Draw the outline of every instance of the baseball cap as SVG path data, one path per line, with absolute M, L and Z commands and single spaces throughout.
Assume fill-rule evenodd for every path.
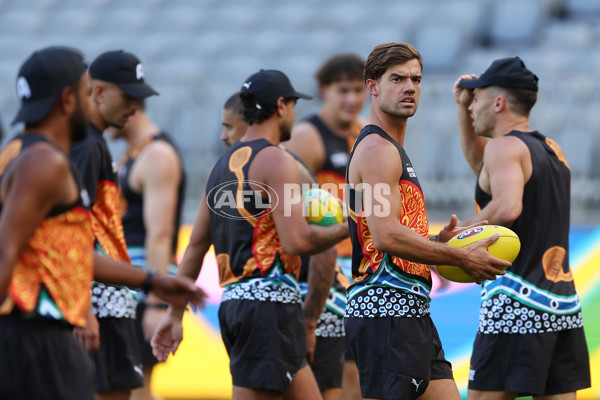
M 477 79 L 460 80 L 459 85 L 465 88 L 471 89 L 490 86 L 496 86 L 529 90 L 538 92 L 538 77 L 533 72 L 526 68 L 524 62 L 518 57 L 496 59 L 481 76 Z
M 155 90 L 144 81 L 144 73 L 141 61 L 133 54 L 120 50 L 116 51 L 108 51 L 98 56 L 91 64 L 89 68 L 90 78 L 113 83 L 120 87 L 127 95 L 137 99 L 144 99 L 150 96 L 159 94 Z
M 295 98 L 312 99 L 311 96 L 298 92 L 294 89 L 288 77 L 283 72 L 276 70 L 267 70 L 261 69 L 260 71 L 250 76 L 243 84 L 241 89 L 241 93 L 246 93 L 251 95 L 256 103 L 256 107 L 260 109 L 263 106 L 275 104 L 280 97 L 287 98 Z
M 50 112 L 62 90 L 66 87 L 78 81 L 87 68 L 82 55 L 78 50 L 68 47 L 52 46 L 35 51 L 22 65 L 19 70 L 16 82 L 17 95 L 22 104 L 12 124 L 23 122 L 27 124 L 35 124 L 41 122 Z

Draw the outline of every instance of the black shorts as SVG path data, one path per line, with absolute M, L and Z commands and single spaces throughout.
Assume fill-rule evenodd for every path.
M 348 344 L 359 371 L 360 383 L 362 396 L 366 398 L 395 399 L 415 399 L 424 393 L 430 380 L 443 379 L 453 379 L 451 364 L 446 360 L 437 331 L 430 317 L 419 317 L 355 318 L 345 318 L 345 328 Z
M 95 366 L 95 391 L 98 392 L 110 389 L 133 389 L 143 386 L 143 376 L 141 359 L 139 354 L 134 319 L 126 318 L 99 318 L 100 330 L 100 347 L 97 353 L 92 355 Z
M 314 374 L 321 392 L 330 388 L 342 388 L 342 382 L 344 363 L 344 350 L 346 346 L 346 337 L 317 337 L 313 363 L 311 364 L 311 368 Z
M 153 366 L 159 363 L 158 359 L 153 355 L 152 348 L 149 342 L 145 339 L 142 327 L 142 321 L 144 313 L 146 309 L 146 302 L 139 302 L 136 309 L 135 329 L 137 338 L 137 344 L 139 353 L 141 360 L 143 366 Z
M 93 365 L 84 348 L 73 335 L 73 328 L 57 321 L 32 320 L 14 316 L 0 316 L 0 399 L 28 399 L 93 400 Z
M 591 386 L 589 356 L 583 328 L 537 334 L 477 334 L 474 344 L 469 377 L 468 389 L 486 391 L 507 391 L 516 392 L 522 395 L 549 395 L 573 392 Z
M 218 313 L 222 338 L 230 359 L 230 369 L 233 385 L 255 389 L 267 389 L 285 393 L 297 371 L 306 365 L 306 335 L 301 304 L 288 304 L 266 301 L 238 300 L 229 300 L 221 303 Z

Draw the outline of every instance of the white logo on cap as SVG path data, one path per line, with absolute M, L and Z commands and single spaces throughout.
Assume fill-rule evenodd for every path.
M 249 89 L 252 83 L 251 81 L 249 82 L 247 82 L 243 83 L 243 87 L 246 89 Z
M 137 80 L 143 79 L 144 78 L 144 74 L 143 67 L 141 63 L 138 63 L 136 67 L 136 76 Z
M 31 91 L 30 87 L 27 81 L 24 77 L 20 76 L 17 80 L 16 86 L 17 92 L 19 99 L 28 98 L 30 98 L 32 94 Z

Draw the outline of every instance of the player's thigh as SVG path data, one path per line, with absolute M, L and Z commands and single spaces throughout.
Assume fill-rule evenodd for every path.
M 284 397 L 281 394 L 275 391 L 264 389 L 255 389 L 237 386 L 234 385 L 232 391 L 232 400 L 280 400 Z
M 452 379 L 438 379 L 434 380 L 431 380 L 424 394 L 417 399 L 420 400 L 436 400 L 440 399 L 449 400 L 462 400 L 459 393 L 455 381 Z
M 343 378 L 342 385 L 342 399 L 347 400 L 361 400 L 361 393 L 359 379 L 359 372 L 355 360 L 346 360 L 344 364 Z
M 323 400 L 341 400 L 342 398 L 342 389 L 340 388 L 328 388 L 322 392 Z
M 514 400 L 517 394 L 515 392 L 499 391 L 484 391 L 468 389 L 468 395 L 467 399 L 470 400 Z
M 322 399 L 316 380 L 312 371 L 308 365 L 304 365 L 296 374 L 291 384 L 285 393 L 283 398 L 286 400 L 305 400 Z
M 577 397 L 576 392 L 571 392 L 569 393 L 558 394 L 552 395 L 541 395 L 533 396 L 533 400 L 576 400 Z

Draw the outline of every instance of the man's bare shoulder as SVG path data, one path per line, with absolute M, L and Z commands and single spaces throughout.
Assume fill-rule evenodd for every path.
M 48 143 L 40 142 L 30 146 L 22 151 L 7 168 L 3 175 L 2 186 L 2 193 L 3 197 L 10 188 L 16 183 L 36 192 L 41 196 L 45 196 L 51 201 L 64 198 L 68 190 L 68 185 L 72 180 L 71 165 L 66 155 Z
M 528 148 L 524 141 L 512 135 L 505 135 L 493 139 L 488 142 L 484 150 L 484 160 L 489 157 L 500 158 L 511 158 L 517 156 L 525 156 L 529 154 Z
M 354 153 L 354 158 L 382 157 L 391 155 L 392 154 L 398 154 L 396 147 L 388 140 L 377 134 L 370 134 L 365 137 L 355 146 Z M 371 160 L 375 162 L 375 159 Z
M 292 132 L 292 136 L 291 140 L 297 139 L 298 140 L 313 140 L 320 139 L 320 135 L 318 130 L 315 125 L 307 121 L 300 121 L 293 126 Z
M 296 166 L 296 161 L 291 154 L 277 146 L 269 146 L 262 149 L 255 157 L 250 168 L 250 173 L 251 179 L 265 182 L 275 177 L 284 177 L 294 175 L 290 173 L 295 170 L 298 175 L 298 169 Z
M 172 163 L 174 162 L 179 163 L 179 156 L 177 152 L 173 146 L 167 142 L 163 140 L 154 140 L 145 146 L 138 156 L 138 162 L 160 163 L 158 164 Z

